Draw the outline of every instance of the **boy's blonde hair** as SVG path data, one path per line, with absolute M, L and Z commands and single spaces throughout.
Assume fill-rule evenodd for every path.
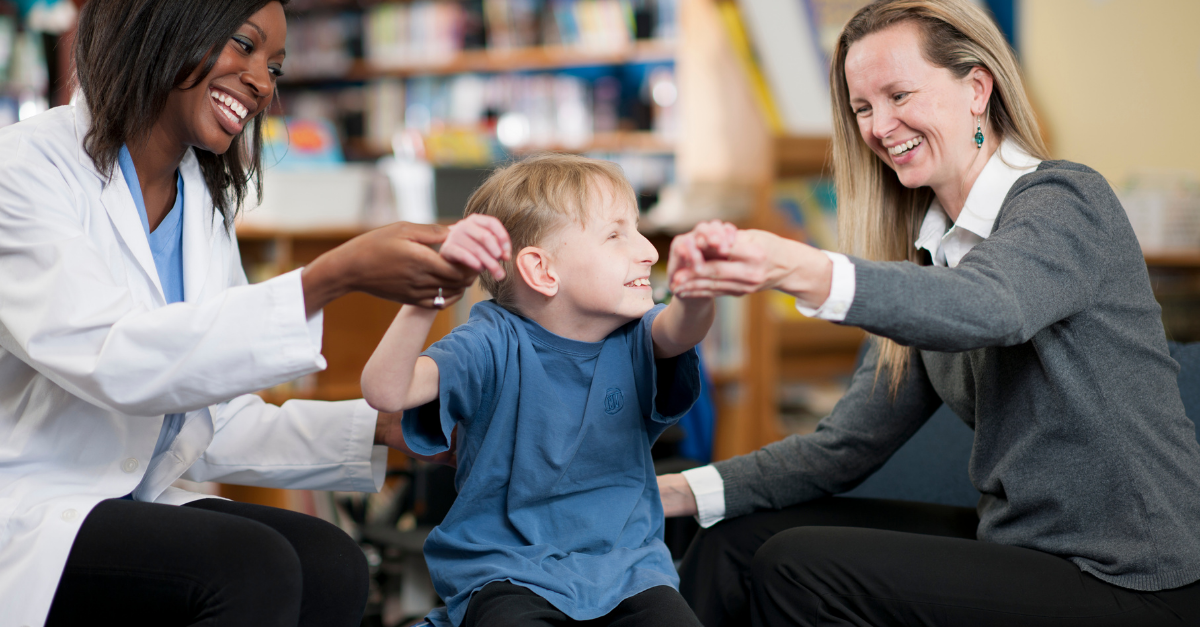
M 481 214 L 497 218 L 508 232 L 512 243 L 513 260 L 502 262 L 507 277 L 499 282 L 486 270 L 480 274 L 481 286 L 490 293 L 499 305 L 513 309 L 516 282 L 521 280 L 514 268 L 515 257 L 523 248 L 541 245 L 548 235 L 562 226 L 573 223 L 584 229 L 589 219 L 588 199 L 591 195 L 601 192 L 606 183 L 616 198 L 624 197 L 636 207 L 636 193 L 616 163 L 567 154 L 545 153 L 535 155 L 497 170 L 473 193 L 467 202 L 464 215 Z

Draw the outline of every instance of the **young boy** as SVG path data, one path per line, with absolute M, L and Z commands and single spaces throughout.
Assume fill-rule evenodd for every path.
M 507 167 L 494 173 L 467 202 L 466 219 L 454 226 L 440 253 L 477 271 L 494 300 L 474 305 L 469 320 L 418 357 L 436 310 L 404 306 L 365 368 L 362 382 L 365 399 L 380 411 L 406 410 L 402 423 L 405 440 L 415 453 L 430 455 L 446 451 L 457 424 L 458 498 L 443 523 L 430 534 L 424 550 L 437 592 L 448 605 L 428 616 L 435 626 L 559 625 L 602 618 L 598 624 L 700 626 L 677 590 L 678 579 L 663 539 L 663 516 L 650 450 L 656 438 L 690 408 L 700 392 L 695 347 L 713 320 L 713 300 L 675 298 L 667 307 L 653 305 L 649 277 L 658 252 L 639 231 L 635 194 L 615 164 L 573 156 L 543 155 Z M 671 266 L 703 263 L 702 251 L 726 252 L 734 237 L 733 227 L 710 222 L 672 243 Z

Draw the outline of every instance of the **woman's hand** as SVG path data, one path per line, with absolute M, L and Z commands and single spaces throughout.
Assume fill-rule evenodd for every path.
M 681 270 L 688 269 L 696 270 L 704 267 L 706 261 L 713 259 L 724 259 L 728 257 L 736 241 L 738 231 L 734 225 L 716 220 L 699 223 L 693 230 L 673 238 L 670 247 L 667 272 L 669 283 L 674 287 L 676 274 Z
M 401 423 L 403 412 L 380 412 L 378 416 L 374 441 L 375 445 L 385 445 L 401 452 L 410 458 L 453 467 L 457 466 L 456 450 L 458 426 L 452 431 L 450 445 L 448 451 L 432 456 L 425 456 L 414 453 L 408 446 L 403 437 Z
M 832 277 L 832 261 L 817 248 L 761 230 L 740 230 L 726 258 L 711 260 L 698 267 L 680 268 L 671 278 L 671 291 L 684 297 L 693 297 L 727 295 L 739 296 L 770 289 L 778 289 L 794 296 L 804 306 L 817 308 L 828 298 Z
M 677 473 L 658 476 L 658 485 L 665 518 L 693 515 L 697 515 L 698 509 L 694 494 L 685 477 Z
M 506 274 L 501 262 L 511 259 L 511 243 L 508 233 L 500 221 L 492 216 L 473 214 L 451 226 L 449 235 L 440 249 L 441 256 L 449 261 L 463 265 L 478 273 L 486 269 L 498 281 L 503 280 Z
M 441 288 L 443 298 L 448 302 L 457 297 L 473 282 L 476 276 L 470 269 L 455 265 L 430 248 L 444 241 L 450 232 L 446 227 L 437 225 L 422 225 L 400 222 L 369 231 L 322 255 L 304 268 L 302 277 L 307 315 L 311 316 L 337 298 L 350 292 L 359 291 L 392 301 L 430 307 Z

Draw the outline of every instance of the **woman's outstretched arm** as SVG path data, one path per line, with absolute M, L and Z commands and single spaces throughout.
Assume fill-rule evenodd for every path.
M 474 281 L 476 274 L 466 267 L 453 264 L 430 247 L 445 241 L 450 231 L 445 226 L 396 223 L 363 234 L 322 255 L 303 269 L 302 276 L 306 313 L 310 317 L 334 300 L 351 292 L 359 291 L 392 301 L 429 307 L 441 288 L 443 297 L 448 300 L 459 295 Z
M 681 269 L 672 276 L 672 291 L 678 294 L 695 297 L 727 295 L 741 296 L 764 290 L 777 289 L 796 296 L 801 305 L 818 308 L 830 295 L 833 263 L 820 249 L 761 230 L 739 230 L 736 239 L 726 258 L 707 261 L 700 267 Z

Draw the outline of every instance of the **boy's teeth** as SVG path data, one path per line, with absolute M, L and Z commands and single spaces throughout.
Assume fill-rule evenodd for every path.
M 648 278 L 642 278 L 630 282 L 628 285 L 636 287 L 641 286 L 649 286 L 650 282 Z

